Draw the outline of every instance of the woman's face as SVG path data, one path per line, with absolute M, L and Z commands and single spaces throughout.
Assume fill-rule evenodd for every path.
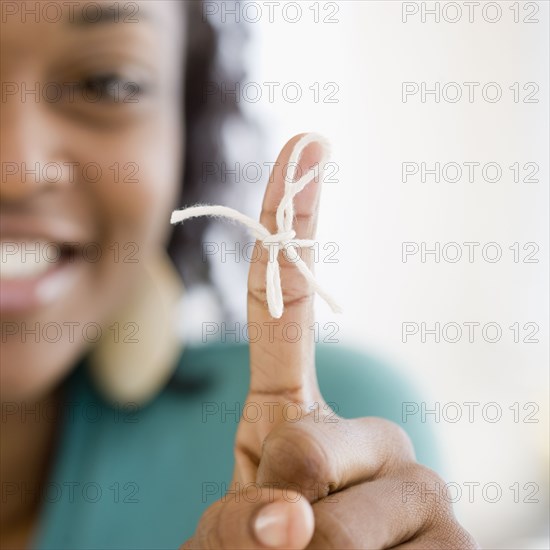
M 181 3 L 171 1 L 107 2 L 2 2 L 1 63 L 2 96 L 1 109 L 2 170 L 0 204 L 1 269 L 0 300 L 2 330 L 0 384 L 3 399 L 28 400 L 41 397 L 62 378 L 96 336 L 94 326 L 108 322 L 122 304 L 131 297 L 131 288 L 147 258 L 167 242 L 169 214 L 178 191 L 183 146 L 180 110 L 184 39 Z

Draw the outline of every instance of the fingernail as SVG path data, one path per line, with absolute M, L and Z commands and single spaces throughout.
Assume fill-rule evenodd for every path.
M 302 138 L 305 143 L 299 157 L 298 163 L 299 167 L 296 174 L 297 179 L 302 176 L 312 169 L 315 169 L 315 181 L 317 182 L 324 171 L 327 163 L 331 155 L 331 149 L 330 144 L 326 138 L 318 134 L 311 133 L 306 135 Z
M 288 504 L 281 502 L 276 502 L 266 505 L 258 514 L 254 523 L 254 531 L 257 538 L 260 543 L 266 546 L 275 548 L 288 546 L 288 533 L 289 523 Z
M 305 170 L 311 168 L 311 166 L 303 166 L 301 161 L 303 160 L 303 153 L 308 147 L 315 146 L 317 147 L 317 156 L 319 157 L 318 162 L 324 161 L 324 162 L 328 161 L 331 155 L 331 145 L 327 138 L 319 134 L 311 133 L 304 137 L 307 143 L 302 151 L 302 155 L 300 157 L 300 162 L 301 168 Z
M 332 151 L 332 146 L 330 141 L 324 136 L 320 134 L 316 133 L 311 133 L 310 135 L 321 147 L 323 151 L 323 160 L 327 160 L 331 157 Z

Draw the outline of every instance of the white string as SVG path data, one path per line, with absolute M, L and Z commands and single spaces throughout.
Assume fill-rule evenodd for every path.
M 299 159 L 305 147 L 314 142 L 322 143 L 326 156 L 328 149 L 325 145 L 326 141 L 323 137 L 316 134 L 310 133 L 301 138 L 296 144 L 289 158 L 288 171 L 285 180 L 285 189 L 283 197 L 277 209 L 276 214 L 277 233 L 272 234 L 259 222 L 245 215 L 230 207 L 209 205 L 200 205 L 174 211 L 171 217 L 170 224 L 176 224 L 192 218 L 206 216 L 223 217 L 231 219 L 248 227 L 252 234 L 269 251 L 266 273 L 266 295 L 269 311 L 273 318 L 280 318 L 283 313 L 284 307 L 280 273 L 280 266 L 278 260 L 279 252 L 284 249 L 287 259 L 294 264 L 316 293 L 320 295 L 335 313 L 340 313 L 341 309 L 327 292 L 317 283 L 312 272 L 296 251 L 296 247 L 305 248 L 312 248 L 316 244 L 314 240 L 296 239 L 296 234 L 292 227 L 294 216 L 294 197 L 312 181 L 319 177 L 320 170 L 318 166 L 324 167 L 327 158 L 323 158 L 319 163 L 294 182 Z

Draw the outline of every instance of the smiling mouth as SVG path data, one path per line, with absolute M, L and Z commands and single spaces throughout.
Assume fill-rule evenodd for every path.
M 84 258 L 82 245 L 74 242 L 54 242 L 41 238 L 18 237 L 10 238 L 3 235 L 0 241 L 0 312 L 5 313 L 24 313 L 53 303 L 69 291 L 80 270 L 78 269 L 83 263 Z
M 73 243 L 56 243 L 41 239 L 33 240 L 10 239 L 2 238 L 0 242 L 0 280 L 5 281 L 28 280 L 39 277 L 51 270 L 59 267 L 64 264 L 78 262 L 82 255 L 82 250 L 79 244 Z

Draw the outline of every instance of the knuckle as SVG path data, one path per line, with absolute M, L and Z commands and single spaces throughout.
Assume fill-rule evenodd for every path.
M 395 455 L 401 460 L 415 460 L 414 446 L 410 437 L 403 427 L 395 423 L 388 420 L 382 419 L 384 425 L 391 443 L 391 445 Z
M 456 520 L 452 519 L 439 528 L 430 539 L 433 540 L 434 548 L 437 543 L 437 549 L 448 550 L 453 550 L 457 549 L 464 550 L 476 550 L 480 548 L 476 541 L 470 533 L 459 524 Z
M 385 454 L 382 461 L 384 465 L 379 473 L 379 476 L 386 475 L 388 471 L 398 469 L 405 465 L 412 465 L 416 464 L 416 460 L 414 448 L 411 438 L 405 430 L 399 425 L 387 419 L 376 417 L 368 417 L 359 420 L 364 424 L 365 429 L 377 435 L 377 439 L 380 439 L 380 447 Z
M 414 484 L 414 488 L 418 489 L 417 493 L 420 500 L 422 501 L 438 503 L 441 501 L 447 502 L 444 493 L 445 482 L 438 473 L 424 465 L 416 463 L 404 464 L 403 473 L 407 482 Z
M 402 449 L 411 450 L 414 456 L 414 451 L 412 451 L 413 445 L 412 441 L 409 435 L 402 426 L 395 423 L 391 422 L 389 424 L 392 426 L 393 430 L 392 434 L 394 439 L 398 445 Z
M 412 446 L 411 440 L 404 428 L 396 423 L 389 420 L 383 418 L 379 418 L 378 421 L 382 428 L 391 436 L 393 441 L 401 446 L 406 447 Z
M 476 550 L 480 548 L 477 542 L 471 534 L 457 522 L 454 522 L 453 539 L 452 543 L 456 546 L 458 544 L 460 548 L 467 550 Z
M 446 493 L 446 485 L 444 480 L 434 471 L 423 465 L 415 463 L 405 464 L 398 473 L 401 483 L 402 502 L 422 518 L 423 530 L 430 529 L 449 524 L 453 518 L 452 504 Z
M 411 468 L 413 475 L 418 481 L 426 483 L 428 485 L 436 486 L 440 486 L 445 485 L 445 482 L 441 476 L 436 472 L 430 468 L 426 466 L 421 464 L 415 463 Z

